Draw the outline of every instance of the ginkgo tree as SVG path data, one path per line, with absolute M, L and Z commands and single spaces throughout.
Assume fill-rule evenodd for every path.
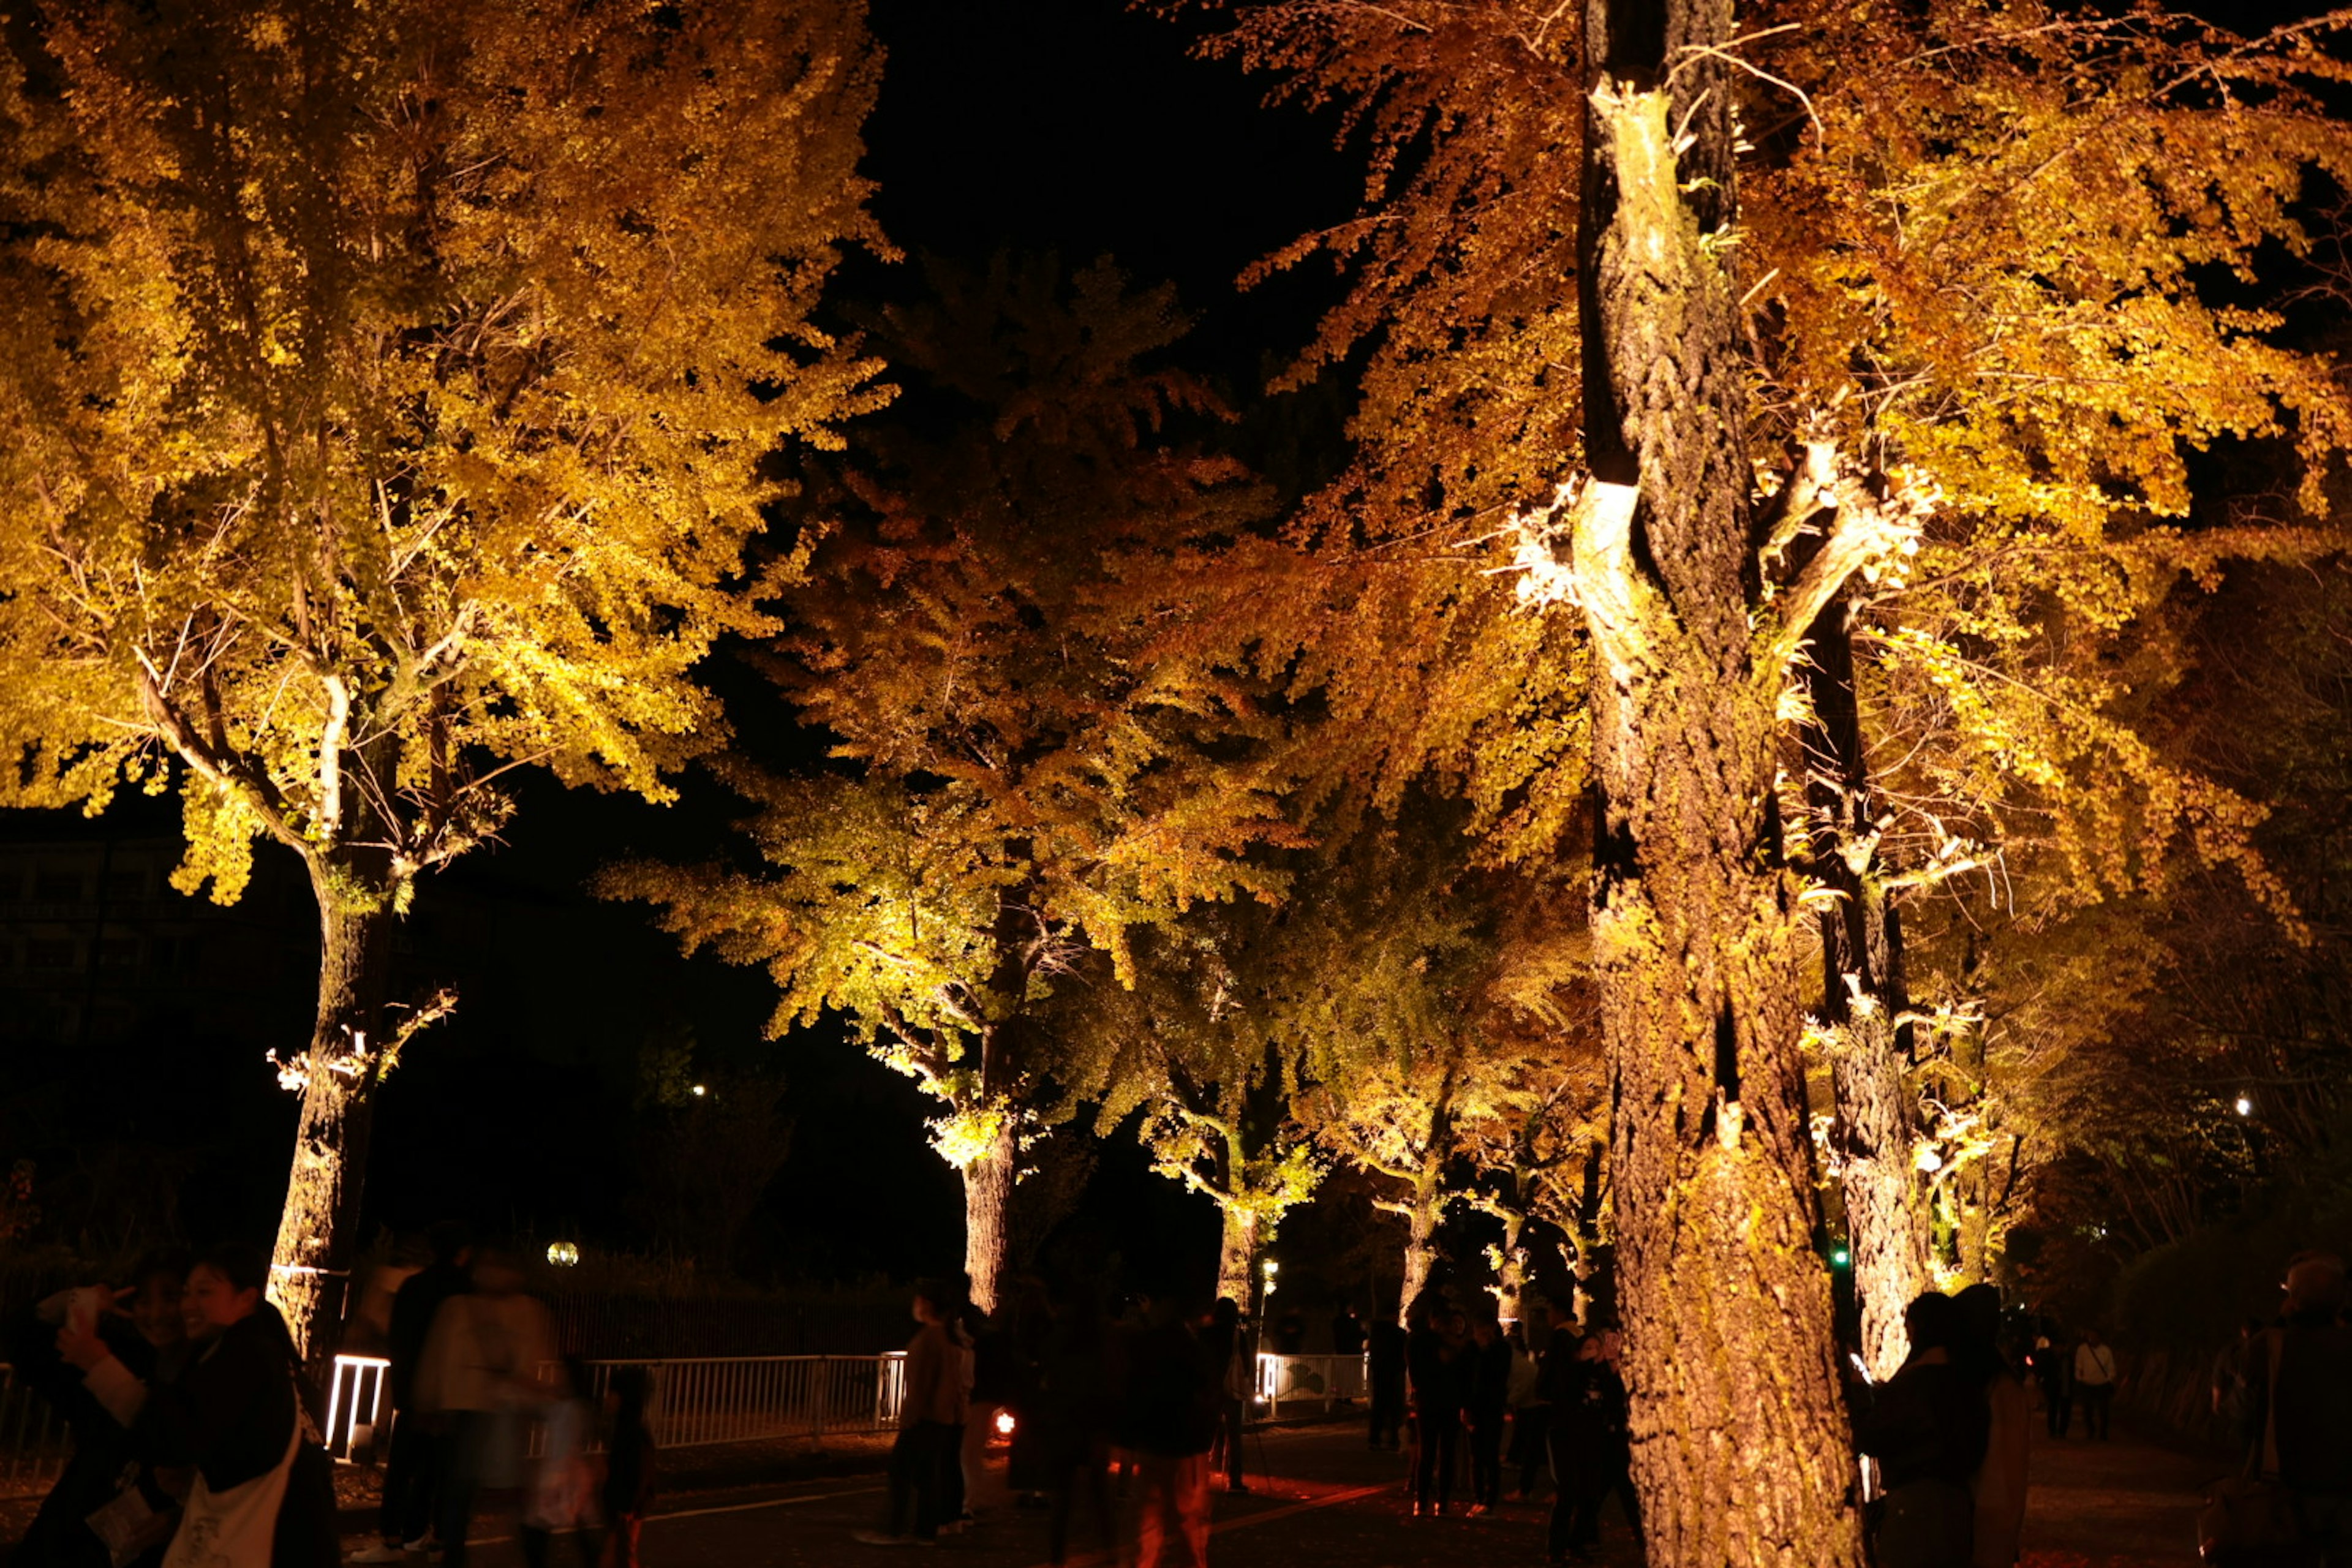
M 499 773 L 532 763 L 572 783 L 667 799 L 670 772 L 726 735 L 694 667 L 718 637 L 768 630 L 743 554 L 774 489 L 758 465 L 781 447 L 833 446 L 837 422 L 879 403 L 870 363 L 811 319 L 845 244 L 879 245 L 856 168 L 878 64 L 855 3 L 631 5 L 189 2 L 57 5 L 13 19 L 0 54 L 0 804 L 101 809 L 121 784 L 183 796 L 188 848 L 175 885 L 234 901 L 262 839 L 299 858 L 317 897 L 323 950 L 314 1033 L 276 1053 L 303 1103 L 271 1288 L 299 1338 L 320 1354 L 351 1258 L 372 1095 L 422 1011 L 392 1009 L 385 988 L 394 929 L 425 873 L 494 836 L 511 810 Z
M 1481 806 L 1496 857 L 1555 856 L 1588 784 L 1603 797 L 1594 896 L 1595 960 L 1616 1088 L 1611 1190 L 1629 1318 L 1635 1458 L 1656 1562 L 1856 1561 L 1813 1213 L 1801 1058 L 1818 902 L 1850 896 L 1811 876 L 1808 857 L 1834 853 L 1879 898 L 2001 852 L 2006 833 L 2055 839 L 2086 884 L 2127 889 L 2165 844 L 2186 842 L 2257 881 L 2242 802 L 2148 750 L 2099 642 L 2226 555 L 2314 548 L 2297 529 L 2215 536 L 2163 525 L 2186 504 L 2189 453 L 2218 442 L 2284 434 L 2317 476 L 2342 443 L 2342 397 L 2329 361 L 2281 342 L 2275 318 L 2218 296 L 2304 239 L 2294 202 L 2309 171 L 2342 176 L 2346 140 L 2313 88 L 2342 74 L 2310 26 L 2254 42 L 2153 12 L 2084 18 L 1966 0 L 1921 6 L 1326 4 L 1245 6 L 1210 47 L 1278 74 L 1277 93 L 1338 108 L 1371 153 L 1364 213 L 1268 261 L 1335 255 L 1350 284 L 1297 371 L 1355 374 L 1357 461 L 1287 531 L 1202 563 L 1181 653 L 1288 678 L 1297 697 L 1349 715 L 1333 761 L 1360 781 L 1433 776 Z M 1857 650 L 1863 714 L 1935 713 L 1920 750 L 1878 798 L 1906 807 L 1885 833 L 1853 785 L 1905 761 L 1910 729 L 1807 801 L 1808 651 L 1833 623 Z M 1485 585 L 1516 567 L 1534 614 L 1516 619 Z M 1864 1043 L 1881 1086 L 1898 1033 Z M 1523 682 L 1508 679 L 1512 647 L 1537 650 Z
M 737 764 L 727 774 L 759 807 L 746 826 L 767 871 L 631 865 L 605 878 L 607 894 L 653 902 L 684 942 L 767 967 L 781 989 L 776 1030 L 838 1010 L 883 1058 L 940 1100 L 933 1146 L 961 1175 L 974 1299 L 992 1306 L 1005 1264 L 1010 1196 L 1042 1103 L 1054 1099 L 1058 1047 L 1045 1004 L 1076 980 L 1085 952 L 1108 954 L 1115 984 L 1128 978 L 1128 932 L 1201 900 L 1274 889 L 1244 851 L 1293 836 L 1247 761 L 1249 707 L 1239 691 L 1166 680 L 1134 655 L 1144 635 L 1119 574 L 1181 542 L 1233 530 L 1264 506 L 1258 485 L 1181 426 L 1219 415 L 1202 384 L 1162 363 L 1186 327 L 1167 288 L 1136 290 L 1107 262 L 1067 275 L 1050 260 L 1001 258 L 981 272 L 934 264 L 928 299 L 883 312 L 872 334 L 908 388 L 906 419 L 871 422 L 856 432 L 850 455 L 800 503 L 808 579 L 785 597 L 789 626 L 762 663 L 797 718 L 831 736 L 834 766 L 817 776 L 773 780 Z

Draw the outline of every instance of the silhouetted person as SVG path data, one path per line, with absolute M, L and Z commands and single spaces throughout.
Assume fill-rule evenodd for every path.
M 1450 1500 L 1463 1415 L 1463 1381 L 1458 1363 L 1461 1348 L 1449 1335 L 1450 1320 L 1442 1301 L 1425 1295 L 1416 1306 L 1416 1318 L 1408 1334 L 1406 1359 L 1414 1436 L 1414 1515 L 1443 1515 Z
M 1974 1507 L 1973 1568 L 2012 1568 L 2021 1555 L 2022 1525 L 2027 1498 L 2030 1406 L 2026 1387 L 2000 1346 L 2000 1294 L 1994 1286 L 1980 1283 L 1963 1289 L 1954 1298 L 1959 1321 L 1955 1359 L 1985 1402 L 1989 1424 L 1986 1453 L 1969 1485 Z
M 1969 1568 L 1973 1552 L 1975 1503 L 1969 1486 L 1985 1457 L 1990 1419 L 1984 1398 L 1953 1352 L 1961 1334 L 1959 1310 L 1950 1298 L 1930 1290 L 1914 1300 L 1905 1312 L 1910 1352 L 1900 1371 L 1883 1386 L 1864 1391 L 1853 1424 L 1858 1450 L 1879 1459 L 1886 1494 L 1885 1513 L 1877 1532 L 1878 1568 Z
M 2053 1438 L 2064 1438 L 2072 1425 L 2072 1348 L 2053 1323 L 2045 1319 L 2029 1358 L 2030 1367 L 2042 1394 L 2047 1434 Z
M 1219 1392 L 1219 1412 L 1212 1467 L 1223 1472 L 1229 1492 L 1246 1492 L 1244 1449 L 1248 1403 L 1254 1385 L 1252 1360 L 1238 1303 L 1231 1298 L 1221 1298 L 1212 1310 L 1204 1338 Z
M 1516 1495 L 1523 1500 L 1533 1496 L 1538 1478 L 1548 1466 L 1546 1426 L 1549 1408 L 1538 1391 L 1539 1363 L 1531 1352 L 1522 1325 L 1514 1324 L 1509 1334 L 1514 1354 L 1507 1397 L 1510 1412 L 1510 1436 L 1506 1463 L 1517 1470 Z
M 519 1540 L 527 1568 L 546 1568 L 553 1535 L 568 1532 L 582 1568 L 600 1568 L 603 1553 L 602 1510 L 597 1476 L 587 1456 L 597 1422 L 588 1396 L 591 1385 L 587 1367 L 575 1357 L 564 1357 L 548 1401 L 541 1407 L 539 1452 L 532 1458 L 527 1495 L 519 1523 Z M 634 1542 L 623 1550 L 623 1563 L 634 1562 Z
M 1551 1546 L 1554 1558 L 1585 1559 L 1598 1544 L 1600 1510 L 1609 1496 L 1618 1496 L 1630 1529 L 1639 1535 L 1640 1506 L 1631 1481 L 1627 1391 L 1615 1363 L 1616 1334 L 1599 1331 L 1577 1342 L 1562 1331 L 1553 1334 L 1550 1353 L 1562 1356 L 1546 1391 L 1552 1405 L 1549 1425 L 1555 1484 L 1560 1491 L 1552 1514 Z
M 609 1420 L 605 1469 L 599 1498 L 613 1546 L 614 1568 L 638 1568 L 641 1530 L 656 1490 L 658 1455 L 648 1420 L 652 1386 L 649 1373 L 643 1367 L 620 1367 L 613 1373 L 607 1397 Z
M 1463 1363 L 1468 1371 L 1468 1392 L 1464 1411 L 1469 1441 L 1473 1513 L 1484 1512 L 1499 1505 L 1501 1496 L 1502 1451 L 1515 1355 L 1496 1320 L 1483 1315 L 1472 1324 L 1469 1344 L 1463 1352 Z
M 462 1226 L 445 1221 L 427 1233 L 430 1261 L 402 1283 L 393 1298 L 386 1337 L 386 1389 L 394 1418 L 381 1494 L 380 1542 L 352 1556 L 353 1563 L 388 1563 L 404 1561 L 404 1543 L 421 1552 L 433 1534 L 436 1502 L 446 1482 L 450 1447 L 448 1417 L 417 1409 L 415 1394 L 416 1373 L 433 1321 L 444 1301 L 470 1289 L 471 1237 Z
M 1055 1303 L 1053 1332 L 1041 1365 L 1036 1405 L 1042 1461 L 1047 1475 L 1050 1498 L 1049 1561 L 1057 1566 L 1066 1560 L 1069 1529 L 1077 1502 L 1084 1500 L 1092 1511 L 1105 1558 L 1116 1558 L 1117 1531 L 1108 1480 L 1113 1410 L 1111 1358 L 1098 1299 L 1091 1287 L 1068 1287 Z
M 1136 1457 L 1139 1500 L 1135 1568 L 1205 1568 L 1210 1521 L 1210 1454 L 1218 1414 L 1218 1387 L 1208 1352 L 1192 1330 L 1172 1292 L 1144 1297 L 1142 1326 L 1127 1340 L 1117 1441 Z
M 2072 1380 L 2074 1400 L 2081 1405 L 2084 1419 L 2086 1438 L 2106 1439 L 2118 1373 L 2114 1348 L 2103 1342 L 2095 1330 L 2086 1329 L 2073 1355 Z
M 1353 1304 L 1343 1300 L 1335 1312 L 1330 1324 L 1333 1354 L 1350 1358 L 1361 1354 L 1365 1345 L 1365 1330 Z
M 152 1383 L 175 1381 L 189 1359 L 180 1300 L 188 1267 L 184 1255 L 159 1253 L 141 1261 L 122 1291 L 98 1285 L 58 1292 L 6 1322 L 0 1343 L 19 1384 L 38 1393 L 67 1427 L 73 1453 L 8 1561 L 21 1568 L 110 1568 L 110 1558 L 93 1517 L 106 1510 L 110 1529 L 141 1565 L 159 1562 L 172 1533 L 178 1504 L 154 1479 L 155 1454 L 134 1437 L 133 1427 Z M 59 1336 L 86 1325 L 107 1356 L 89 1349 L 89 1372 L 59 1354 Z
M 919 1326 L 905 1350 L 898 1432 L 890 1461 L 885 1528 L 856 1532 L 854 1538 L 868 1545 L 935 1544 L 943 1519 L 943 1489 L 949 1467 L 957 1464 L 964 1399 L 961 1354 L 949 1324 L 960 1304 L 956 1289 L 940 1280 L 922 1280 L 915 1289 L 911 1312 Z
M 2236 1336 L 2216 1355 L 2210 1387 L 2211 1411 L 2223 1426 L 2229 1447 L 2238 1455 L 2251 1455 L 2260 1434 L 2252 1427 L 2252 1414 L 2255 1405 L 2251 1379 L 2256 1342 L 2266 1329 L 2262 1320 L 2249 1317 L 2242 1321 Z
M 2260 1434 L 2259 1473 L 2275 1476 L 2293 1497 L 2308 1547 L 2317 1550 L 2326 1568 L 2352 1565 L 2352 1330 L 2342 1321 L 2347 1298 L 2345 1267 L 2334 1255 L 2302 1254 L 2289 1263 L 2283 1322 L 2260 1338 L 2250 1373 L 2256 1429 Z
M 1372 1448 L 1397 1449 L 1406 1414 L 1408 1336 L 1405 1329 L 1391 1318 L 1384 1316 L 1370 1324 L 1368 1333 L 1367 1367 L 1369 1419 L 1368 1442 Z

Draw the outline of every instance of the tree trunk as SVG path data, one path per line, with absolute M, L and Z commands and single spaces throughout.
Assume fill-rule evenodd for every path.
M 1900 912 L 1883 881 L 1884 864 L 1876 849 L 1876 816 L 1861 731 L 1848 605 L 1843 595 L 1823 611 L 1811 629 L 1806 679 L 1812 716 L 1805 738 L 1814 879 L 1840 897 L 1820 918 L 1822 973 L 1820 1019 L 1831 1068 L 1836 1111 L 1834 1140 L 1860 1316 L 1861 1352 L 1874 1379 L 1891 1378 L 1908 1352 L 1903 1313 L 1911 1300 L 1932 1285 L 1932 1216 L 1915 1163 L 1915 1098 L 1907 1077 L 1914 1048 Z
M 1013 1195 L 1018 1163 L 1017 1131 L 1007 1115 L 987 1149 L 961 1170 L 966 1212 L 965 1269 L 971 1280 L 971 1300 L 984 1311 L 994 1311 L 1007 1268 Z
M 1410 1328 L 1413 1306 L 1427 1289 L 1433 1268 L 1435 1253 L 1434 1235 L 1442 1217 L 1443 1195 L 1433 1176 L 1417 1180 L 1409 1196 L 1399 1205 L 1407 1222 L 1407 1237 L 1403 1254 L 1403 1272 L 1400 1296 L 1400 1319 Z
M 1524 1238 L 1527 1217 L 1523 1212 L 1511 1209 L 1498 1211 L 1504 1228 L 1504 1237 L 1496 1262 L 1497 1281 L 1495 1291 L 1498 1315 L 1506 1325 L 1521 1321 L 1524 1315 L 1524 1300 L 1528 1284 Z
M 355 1247 L 373 1093 L 382 1073 L 383 1027 L 394 914 L 392 896 L 346 859 L 313 865 L 312 879 L 321 922 L 321 961 L 314 1030 L 308 1052 L 283 1070 L 288 1082 L 299 1073 L 303 1098 L 292 1163 L 273 1255 L 268 1297 L 280 1311 L 314 1378 L 322 1375 L 335 1350 Z
M 1219 1200 L 1222 1232 L 1217 1280 L 1218 1297 L 1232 1299 L 1246 1316 L 1253 1302 L 1254 1271 L 1258 1238 L 1256 1215 L 1251 1210 Z
M 1736 298 L 1719 256 L 1733 217 L 1731 0 L 1589 0 L 1587 163 L 1580 235 L 1586 456 L 1596 483 L 1574 537 L 1574 574 L 1594 640 L 1595 759 L 1600 802 L 1591 910 L 1594 962 L 1612 1072 L 1612 1175 L 1635 1478 L 1654 1568 L 1856 1568 L 1865 1561 L 1821 1237 L 1801 1047 L 1803 988 L 1798 881 L 1785 867 L 1775 795 L 1779 671 L 1759 668 L 1751 617 L 1758 608 Z

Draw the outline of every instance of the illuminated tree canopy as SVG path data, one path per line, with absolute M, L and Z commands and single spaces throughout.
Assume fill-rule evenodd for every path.
M 285 1069 L 307 1092 L 275 1290 L 306 1336 L 322 1288 L 347 1267 L 370 1094 L 405 1030 L 383 994 L 389 929 L 422 874 L 496 834 L 509 815 L 499 771 L 539 763 L 566 781 L 667 799 L 671 770 L 727 741 L 726 724 L 693 669 L 718 637 L 768 629 L 758 601 L 792 563 L 749 574 L 744 552 L 776 489 L 759 464 L 782 444 L 836 445 L 838 422 L 879 404 L 873 363 L 810 319 L 845 244 L 879 245 L 855 169 L 877 69 L 854 5 L 761 4 L 669 8 L 321 4 L 60 7 L 11 31 L 0 68 L 0 730 L 11 755 L 0 801 L 100 809 L 122 782 L 184 796 L 189 852 L 176 882 L 235 900 L 259 837 L 301 856 L 317 893 L 326 945 L 315 1037 Z

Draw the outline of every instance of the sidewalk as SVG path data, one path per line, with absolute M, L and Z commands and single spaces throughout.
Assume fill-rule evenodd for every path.
M 2036 1425 L 2030 1461 L 2030 1488 L 2024 1539 L 2026 1568 L 2182 1568 L 2199 1562 L 2194 1521 L 2209 1485 L 2231 1468 L 2225 1457 L 2172 1437 L 2117 1413 L 2113 1439 L 2095 1442 L 2076 1434 L 2053 1440 Z

